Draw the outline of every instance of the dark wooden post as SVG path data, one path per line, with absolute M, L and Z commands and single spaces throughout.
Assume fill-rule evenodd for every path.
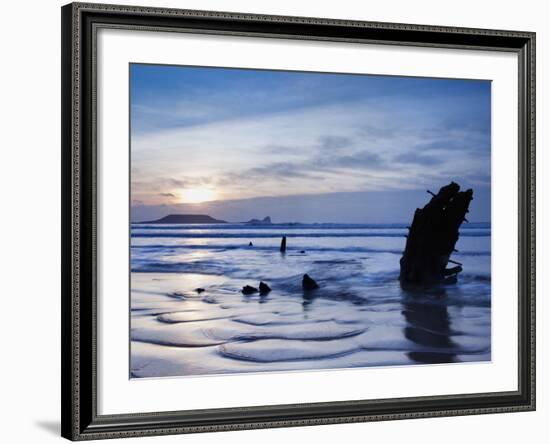
M 281 240 L 280 249 L 281 254 L 286 252 L 286 236 L 283 236 Z

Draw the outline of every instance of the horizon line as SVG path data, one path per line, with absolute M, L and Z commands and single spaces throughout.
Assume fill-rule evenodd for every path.
M 221 222 L 213 223 L 167 223 L 164 225 L 213 225 L 236 224 L 247 224 L 251 226 L 288 225 L 290 224 L 295 225 L 374 225 L 386 225 L 390 224 L 395 225 L 410 225 L 411 222 L 399 221 L 401 222 L 324 222 L 311 222 L 289 221 L 282 222 L 260 223 L 255 224 L 248 221 L 229 221 L 217 219 Z M 130 224 L 155 224 L 155 221 L 140 221 L 130 220 Z M 463 226 L 467 226 L 469 224 L 493 224 L 489 221 L 470 221 Z M 213 217 L 206 214 L 196 214 L 196 215 Z M 158 220 L 170 215 L 175 215 L 173 214 L 169 214 L 161 217 Z M 190 214 L 177 214 L 180 215 L 192 215 Z M 257 219 L 261 221 L 263 219 Z

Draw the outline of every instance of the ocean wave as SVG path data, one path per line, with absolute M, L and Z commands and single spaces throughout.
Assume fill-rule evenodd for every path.
M 188 230 L 207 229 L 216 230 L 239 229 L 265 230 L 285 228 L 286 229 L 374 229 L 406 229 L 410 224 L 405 223 L 383 224 L 353 224 L 331 223 L 314 223 L 310 224 L 304 223 L 278 223 L 261 225 L 257 225 L 244 223 L 212 224 L 143 224 L 133 223 L 131 226 L 133 230 L 137 229 L 148 230 Z M 491 224 L 487 223 L 470 223 L 461 227 L 461 230 L 476 229 L 491 229 Z
M 279 251 L 279 245 L 256 245 L 251 247 L 245 242 L 238 244 L 202 245 L 170 245 L 162 244 L 140 245 L 133 245 L 131 249 L 140 250 L 147 252 L 168 252 L 180 250 L 204 250 L 214 252 L 221 252 L 233 250 L 265 251 L 269 252 L 274 251 Z M 400 254 L 404 253 L 402 249 L 381 249 L 366 247 L 322 247 L 311 245 L 309 246 L 287 247 L 287 252 L 292 253 L 307 254 L 307 252 L 334 252 L 357 253 L 379 253 Z M 462 251 L 454 255 L 454 257 L 467 256 L 490 256 L 490 251 L 481 250 L 475 251 Z
M 264 233 L 250 231 L 246 231 L 234 233 L 214 232 L 197 232 L 193 233 L 173 232 L 134 232 L 130 233 L 132 238 L 196 238 L 205 239 L 228 238 L 239 239 L 262 238 L 280 238 L 283 236 L 290 238 L 341 238 L 364 237 L 405 237 L 406 232 L 393 232 L 389 231 L 385 232 L 334 232 L 330 231 L 318 232 L 297 233 L 275 232 Z M 469 230 L 460 232 L 460 236 L 465 237 L 490 237 L 490 231 L 486 230 Z
M 178 262 L 143 260 L 138 261 L 134 259 L 131 265 L 131 272 L 154 273 L 181 273 L 185 272 L 189 273 L 211 275 L 226 275 L 240 271 L 240 269 L 236 267 L 230 267 L 225 264 L 212 261 Z

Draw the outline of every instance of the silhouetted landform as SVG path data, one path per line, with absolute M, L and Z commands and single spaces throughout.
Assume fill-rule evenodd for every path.
M 258 225 L 268 225 L 272 224 L 271 218 L 268 216 L 261 220 L 257 219 L 252 219 L 244 223 L 247 223 L 245 224 Z
M 286 236 L 283 236 L 281 240 L 280 249 L 281 254 L 286 252 Z
M 242 288 L 242 293 L 246 295 L 249 295 L 258 292 L 258 289 L 254 287 L 247 285 Z
M 465 216 L 468 212 L 468 208 L 473 196 L 473 190 L 460 191 L 460 186 L 452 181 L 450 184 L 441 188 L 437 194 L 427 191 L 432 195 L 432 199 L 421 209 L 416 209 L 412 224 L 409 229 L 405 250 L 400 261 L 400 281 L 402 285 L 421 285 L 437 283 L 456 283 L 458 274 L 463 270 L 461 264 L 450 259 L 451 254 L 455 251 L 455 245 L 459 237 L 459 229 L 462 223 L 466 220 Z M 449 262 L 457 266 L 447 268 Z
M 199 294 L 200 294 L 206 290 L 203 288 L 196 288 L 195 291 Z
M 260 282 L 259 287 L 260 294 L 264 295 L 270 292 L 271 290 L 271 289 L 266 283 L 262 282 Z
M 158 220 L 139 222 L 145 224 L 160 224 L 164 223 L 169 224 L 221 224 L 228 222 L 222 220 L 218 220 L 208 215 L 194 214 L 170 214 Z
M 319 286 L 316 282 L 316 281 L 311 278 L 308 274 L 304 274 L 302 281 L 302 288 L 305 290 L 313 290 L 319 288 Z

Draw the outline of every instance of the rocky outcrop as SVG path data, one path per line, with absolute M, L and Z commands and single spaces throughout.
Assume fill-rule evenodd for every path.
M 194 214 L 171 214 L 157 220 L 141 222 L 139 223 L 146 224 L 222 224 L 227 222 L 222 220 L 218 220 L 208 215 Z
M 242 288 L 242 292 L 244 295 L 248 295 L 253 294 L 258 292 L 258 289 L 254 287 L 247 285 Z
M 261 220 L 257 219 L 252 219 L 247 222 L 245 222 L 246 224 L 257 225 L 268 225 L 272 224 L 271 218 L 268 216 Z
M 266 283 L 262 282 L 260 282 L 259 287 L 259 291 L 261 295 L 265 295 L 269 293 L 271 290 L 271 289 Z
M 319 288 L 319 286 L 316 282 L 316 281 L 311 278 L 308 274 L 304 274 L 302 281 L 302 288 L 305 290 L 313 290 Z

